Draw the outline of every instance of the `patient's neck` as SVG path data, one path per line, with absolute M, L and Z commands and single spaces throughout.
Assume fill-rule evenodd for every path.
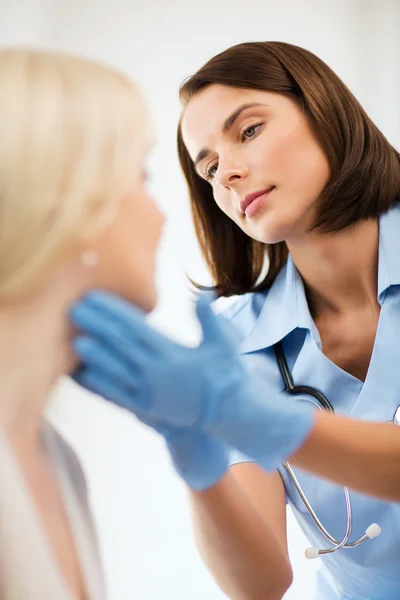
M 41 434 L 46 404 L 52 388 L 60 376 L 71 372 L 75 364 L 75 359 L 71 350 L 72 328 L 68 322 L 67 314 L 69 305 L 74 299 L 74 293 L 67 283 L 53 280 L 40 294 L 12 303 L 0 303 L 0 426 L 16 451 L 22 459 L 41 450 Z

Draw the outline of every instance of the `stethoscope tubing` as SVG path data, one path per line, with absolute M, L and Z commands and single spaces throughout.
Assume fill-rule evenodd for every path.
M 313 509 L 290 464 L 285 461 L 284 466 L 288 473 L 296 489 L 310 516 L 317 527 L 327 540 L 333 544 L 333 548 L 322 549 L 318 549 L 318 555 L 329 554 L 333 553 L 342 548 L 354 548 L 370 537 L 366 534 L 354 542 L 348 543 L 352 529 L 352 511 L 350 495 L 348 488 L 344 486 L 344 491 L 346 510 L 346 530 L 343 538 L 340 542 L 329 534 Z M 307 401 L 311 402 L 320 410 L 325 410 L 334 414 L 334 409 L 331 403 L 323 393 L 316 389 L 310 386 L 300 385 L 295 385 L 292 375 L 289 369 L 283 347 L 282 342 L 277 342 L 274 347 L 276 357 L 279 368 L 285 387 L 285 391 L 292 395 L 308 395 Z

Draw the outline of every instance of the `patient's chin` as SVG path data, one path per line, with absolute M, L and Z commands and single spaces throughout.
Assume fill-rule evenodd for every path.
M 140 308 L 146 312 L 146 313 L 150 313 L 156 307 L 157 301 L 157 294 L 156 290 L 152 290 L 154 291 L 150 294 L 148 296 Z

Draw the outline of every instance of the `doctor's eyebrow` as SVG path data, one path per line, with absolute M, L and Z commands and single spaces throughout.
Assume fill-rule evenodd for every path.
M 222 128 L 222 133 L 224 134 L 228 133 L 242 112 L 250 108 L 254 107 L 267 106 L 266 104 L 254 102 L 255 103 L 247 103 L 243 104 L 236 109 L 225 121 Z M 197 155 L 194 161 L 194 167 L 196 168 L 199 162 L 200 162 L 212 151 L 207 148 L 203 148 Z

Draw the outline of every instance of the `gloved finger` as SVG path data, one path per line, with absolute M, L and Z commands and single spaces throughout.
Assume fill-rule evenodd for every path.
M 112 323 L 115 328 L 123 334 L 134 334 L 136 340 L 140 341 L 149 348 L 154 349 L 158 349 L 166 341 L 173 343 L 161 333 L 158 332 L 146 323 L 145 318 L 145 314 L 141 309 L 117 296 L 108 292 L 100 291 L 95 290 L 89 293 L 80 301 L 75 304 L 71 311 L 71 317 L 78 325 L 81 324 L 87 329 L 90 327 L 95 329 L 91 332 L 97 335 L 109 335 L 109 330 L 106 330 L 102 321 Z
M 226 340 L 225 332 L 218 318 L 211 307 L 209 299 L 206 295 L 201 295 L 196 304 L 196 313 L 201 325 L 203 334 L 203 340 L 206 342 L 218 341 L 219 342 Z
M 134 326 L 132 317 L 129 323 L 124 324 L 107 311 L 106 314 L 94 307 L 90 306 L 84 302 L 79 302 L 70 309 L 70 317 L 71 321 L 78 329 L 91 335 L 106 343 L 118 354 L 123 354 L 126 356 L 133 353 L 135 349 L 140 349 L 142 352 L 154 354 L 159 349 L 161 344 L 153 333 L 152 329 L 140 320 L 139 316 L 137 322 Z
M 86 332 L 103 340 L 107 340 L 110 344 L 120 346 L 122 342 L 126 340 L 126 329 L 121 326 L 117 326 L 116 320 L 105 315 L 95 309 L 90 307 L 83 301 L 79 301 L 72 306 L 69 311 L 70 320 L 75 327 L 84 332 Z
M 88 390 L 125 409 L 135 413 L 136 394 L 134 388 L 121 385 L 116 385 L 115 380 L 111 378 L 101 370 L 94 368 L 84 366 L 75 372 L 74 379 L 77 383 Z
M 74 372 L 71 376 L 74 381 L 86 389 L 127 410 L 132 413 L 132 399 L 133 397 L 132 388 L 126 388 L 122 393 L 120 397 L 120 388 L 118 388 L 118 395 L 119 401 L 115 401 L 116 390 L 114 380 L 109 377 L 101 370 L 81 364 Z M 168 439 L 174 435 L 174 428 L 157 419 L 147 412 L 135 406 L 134 414 L 141 422 L 155 430 L 158 433 Z
M 122 353 L 116 354 L 114 350 L 104 342 L 100 341 L 96 338 L 85 335 L 79 335 L 73 340 L 72 345 L 75 352 L 82 362 L 86 365 L 101 370 L 108 376 L 125 385 L 129 386 L 133 382 L 139 377 L 138 373 L 139 369 L 133 360 L 126 361 Z

